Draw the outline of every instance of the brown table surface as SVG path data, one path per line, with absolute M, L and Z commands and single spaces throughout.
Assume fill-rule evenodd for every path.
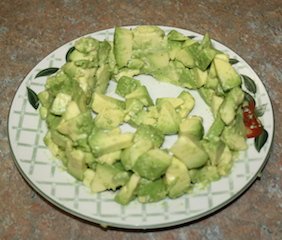
M 281 122 L 282 116 L 281 107 L 282 93 L 281 58 L 282 16 L 281 1 L 277 0 L 262 1 L 250 0 L 243 1 L 213 0 L 181 1 L 155 0 L 115 1 L 111 0 L 103 1 L 81 1 L 75 0 L 53 1 L 45 1 L 33 0 L 28 1 L 2 0 L 0 6 L 0 151 L 0 239 L 132 239 L 136 240 L 143 239 L 161 240 L 166 239 L 277 239 L 282 239 L 282 168 L 281 149 L 282 145 L 281 130 Z M 19 85 L 27 73 L 43 58 L 53 50 L 67 42 L 82 35 L 104 29 L 122 25 L 141 25 L 139 24 L 162 25 L 178 27 L 198 32 L 202 34 L 208 31 L 211 37 L 223 43 L 235 51 L 247 61 L 263 81 L 272 100 L 275 115 L 276 127 L 274 141 L 269 160 L 263 172 L 261 179 L 256 181 L 243 195 L 224 208 L 212 215 L 192 223 L 172 228 L 154 231 L 129 231 L 118 229 L 104 229 L 96 225 L 76 218 L 58 209 L 38 195 L 23 179 L 15 166 L 9 146 L 7 131 L 7 123 L 8 111 L 13 97 Z

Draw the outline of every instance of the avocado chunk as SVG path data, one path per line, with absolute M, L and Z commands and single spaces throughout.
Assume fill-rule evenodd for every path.
M 221 58 L 215 57 L 213 61 L 214 63 L 218 78 L 219 78 L 220 82 L 221 85 L 224 91 L 230 90 L 231 89 L 235 87 L 237 87 L 241 85 L 241 78 L 240 76 L 228 61 L 222 60 Z
M 108 86 L 111 75 L 110 68 L 108 64 L 103 64 L 105 65 L 100 66 L 97 71 L 96 74 L 96 80 L 95 91 L 96 93 L 100 93 L 104 94 L 105 93 Z
M 89 145 L 94 155 L 98 157 L 104 154 L 117 151 L 128 147 L 132 144 L 133 137 L 133 133 L 117 133 L 113 131 L 115 130 L 110 130 L 94 129 L 91 133 L 88 138 Z
M 130 177 L 128 172 L 115 167 L 114 165 L 110 165 L 105 163 L 103 164 L 99 164 L 98 162 L 96 169 L 95 175 L 91 183 L 91 188 L 92 192 L 96 193 L 97 192 L 101 192 L 107 190 L 116 190 L 117 188 L 126 184 Z
M 192 138 L 185 136 L 180 136 L 177 140 L 170 149 L 170 150 L 174 155 L 176 157 L 184 163 L 187 167 L 189 169 L 197 168 L 203 166 L 208 161 L 209 157 L 207 153 L 205 151 L 203 147 L 200 142 Z
M 116 62 L 119 68 L 126 66 L 131 57 L 132 53 L 133 41 L 133 35 L 131 30 L 125 28 L 117 27 L 115 28 L 114 39 L 114 44 L 113 48 Z
M 189 89 L 198 89 L 202 87 L 206 83 L 207 79 L 207 71 L 203 71 L 200 69 L 196 67 L 192 68 L 184 68 L 180 76 L 180 83 L 183 87 L 187 87 Z
M 220 116 L 218 115 L 217 115 L 208 131 L 205 137 L 206 138 L 210 140 L 215 140 L 219 139 L 219 138 L 221 135 L 225 127 L 225 125 Z
M 203 121 L 202 117 L 196 116 L 192 116 L 190 117 L 185 119 L 180 123 L 179 130 L 179 134 L 182 135 L 187 136 L 191 138 L 193 138 L 197 140 L 201 140 L 203 138 L 204 132 Z
M 133 171 L 140 176 L 149 180 L 155 180 L 162 176 L 165 173 L 171 162 L 171 156 L 167 153 L 160 149 L 156 148 L 148 151 L 140 156 L 136 161 L 133 167 Z
M 178 107 L 177 111 L 181 117 L 181 118 L 185 118 L 193 109 L 195 105 L 195 101 L 193 96 L 188 92 L 183 90 L 177 98 L 179 98 L 183 100 L 183 104 Z
M 123 205 L 127 205 L 130 201 L 134 199 L 136 195 L 136 190 L 138 186 L 138 184 L 140 180 L 140 176 L 139 176 L 136 174 L 132 174 L 129 180 L 120 190 L 115 196 L 115 201 Z
M 106 129 L 110 129 L 115 128 L 122 124 L 124 119 L 124 115 L 125 115 L 124 111 L 119 109 L 103 109 L 102 111 L 98 113 L 94 120 L 96 127 Z
M 225 143 L 222 140 L 218 139 L 214 139 L 210 141 L 206 140 L 202 142 L 203 145 L 205 150 L 209 156 L 209 160 L 211 165 L 213 166 L 217 166 L 220 158 L 221 158 L 222 155 L 225 147 Z
M 150 181 L 145 179 L 141 179 L 138 188 L 137 193 L 138 201 L 142 203 L 147 203 L 156 202 L 161 200 L 165 198 L 167 194 L 166 184 L 162 178 L 152 181 Z
M 190 186 L 190 178 L 188 170 L 185 164 L 177 158 L 173 157 L 170 165 L 167 170 L 165 174 L 165 181 L 167 186 L 168 192 L 168 196 L 171 198 L 176 198 L 181 196 L 187 192 Z
M 116 90 L 115 92 L 119 95 L 123 97 L 124 97 L 129 94 L 135 90 L 136 90 L 136 88 L 141 86 L 140 82 L 137 80 L 133 78 L 125 76 L 122 76 L 118 81 L 117 85 Z
M 135 90 L 130 93 L 126 95 L 125 96 L 126 100 L 131 99 L 137 99 L 143 103 L 145 107 L 146 106 L 150 106 L 153 105 L 153 102 L 146 87 L 144 86 L 140 86 L 135 89 Z
M 122 150 L 121 152 L 121 150 L 117 150 L 117 151 L 107 153 L 102 155 L 95 159 L 97 163 L 106 163 L 110 165 L 112 165 L 118 161 L 119 159 L 120 161 L 121 155 Z
M 67 164 L 67 171 L 78 180 L 83 180 L 84 174 L 87 168 L 87 165 L 86 165 L 84 152 L 80 150 L 73 149 L 69 151 L 66 151 L 67 159 L 68 159 Z
M 103 111 L 105 109 L 116 109 L 123 110 L 125 107 L 125 102 L 121 100 L 108 96 L 98 93 L 94 93 L 93 95 L 92 106 L 92 110 L 97 113 L 99 113 Z
M 219 180 L 220 176 L 220 175 L 217 168 L 218 167 L 206 165 L 205 166 L 197 169 L 193 169 L 189 170 L 189 174 L 191 178 L 191 182 L 195 184 L 196 183 L 201 184 L 201 186 L 206 187 L 210 182 L 214 181 Z

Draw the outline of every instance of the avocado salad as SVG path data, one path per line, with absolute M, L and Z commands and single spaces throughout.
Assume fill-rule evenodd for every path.
M 207 184 L 229 174 L 238 152 L 247 149 L 246 132 L 243 119 L 242 107 L 246 93 L 242 89 L 241 77 L 233 67 L 227 54 L 215 49 L 208 34 L 198 41 L 175 30 L 171 30 L 166 34 L 160 27 L 147 25 L 132 28 L 116 27 L 112 41 L 106 40 L 98 40 L 92 37 L 83 37 L 77 40 L 67 55 L 66 63 L 57 71 L 48 77 L 43 91 L 38 93 L 40 117 L 45 120 L 48 130 L 44 138 L 44 142 L 55 157 L 61 160 L 69 174 L 89 187 L 93 193 L 108 191 L 115 192 L 114 199 L 120 204 L 125 205 L 135 199 L 142 203 L 156 202 L 166 198 L 177 198 L 192 191 L 197 184 Z M 177 97 L 161 97 L 153 100 L 146 86 L 134 76 L 149 75 L 156 80 L 181 87 L 182 91 Z M 209 108 L 214 120 L 208 129 L 204 129 L 203 117 L 190 114 L 196 103 L 191 91 L 197 91 Z M 115 93 L 118 97 L 109 96 L 107 92 L 110 81 L 115 83 Z M 169 147 L 164 146 L 165 138 L 169 136 L 175 136 L 175 142 Z M 124 131 L 122 126 L 129 125 L 133 131 Z

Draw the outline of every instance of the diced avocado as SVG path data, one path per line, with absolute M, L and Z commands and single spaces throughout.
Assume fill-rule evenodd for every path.
M 183 69 L 183 70 L 180 76 L 180 80 L 179 80 L 181 85 L 190 89 L 196 89 L 200 88 L 206 83 L 207 79 L 207 71 L 203 71 L 196 67 L 195 67 L 191 69 L 187 68 Z
M 107 64 L 103 64 L 105 65 L 100 66 L 97 71 L 96 74 L 96 79 L 95 92 L 103 94 L 105 93 L 108 86 L 111 74 L 109 65 Z
M 160 108 L 159 109 L 159 115 L 157 120 L 156 127 L 165 134 L 173 134 L 177 133 L 179 129 L 180 117 L 171 103 L 167 101 L 166 101 L 156 107 Z
M 87 167 L 84 156 L 84 152 L 80 150 L 74 149 L 66 151 L 66 155 L 68 160 L 67 163 L 67 171 L 78 180 L 83 180 L 84 174 L 85 170 L 86 172 Z
M 219 113 L 222 119 L 226 125 L 228 125 L 234 120 L 238 106 L 243 102 L 244 98 L 244 93 L 241 88 L 237 87 L 236 87 L 232 89 L 227 94 L 219 109 Z
M 240 76 L 228 61 L 225 61 L 217 57 L 215 57 L 213 61 L 214 63 L 218 78 L 219 78 L 221 85 L 224 91 L 230 90 L 231 89 L 235 87 L 237 87 L 241 85 L 241 78 Z
M 55 98 L 50 109 L 50 112 L 56 115 L 62 115 L 66 110 L 67 106 L 71 100 L 73 98 L 70 95 L 62 93 L 58 93 Z
M 144 106 L 144 104 L 138 99 L 133 98 L 131 99 L 127 99 L 125 103 L 126 104 L 125 111 L 124 121 L 126 122 L 130 121 L 130 119 L 134 117 L 137 113 L 143 110 Z
M 72 144 L 72 142 L 69 138 L 64 135 L 60 133 L 55 129 L 50 129 L 51 135 L 51 137 L 52 141 L 62 149 L 65 150 L 66 148 Z
M 198 89 L 198 93 L 199 93 L 201 97 L 205 102 L 208 106 L 211 106 L 212 100 L 215 93 L 216 92 L 212 89 L 207 88 L 203 87 L 202 87 Z
M 215 58 L 222 60 L 226 62 L 229 62 L 229 56 L 226 54 L 222 52 L 218 52 L 220 53 L 216 54 Z
M 184 100 L 180 98 L 164 97 L 162 98 L 157 98 L 156 101 L 156 105 L 160 105 L 165 102 L 169 102 L 174 108 L 178 108 L 180 106 L 184 103 Z
M 195 62 L 198 67 L 203 71 L 205 71 L 213 60 L 216 54 L 216 50 L 215 50 L 211 48 L 203 48 L 199 53 Z
M 141 86 L 140 82 L 137 80 L 133 78 L 125 76 L 122 76 L 118 81 L 117 85 L 116 90 L 115 92 L 119 95 L 123 97 L 124 97 L 129 94 L 133 92 L 137 88 Z
M 150 74 L 154 75 L 154 73 L 162 70 L 169 66 L 169 55 L 167 51 L 159 50 L 161 51 L 155 51 L 148 53 L 144 54 L 146 55 L 141 56 L 141 59 L 144 63 L 143 68 L 142 66 L 141 72 L 145 74 Z
M 190 178 L 187 167 L 186 166 L 183 162 L 174 157 L 173 156 L 172 161 L 165 174 L 165 181 L 167 186 L 168 192 L 168 196 L 171 198 L 175 198 L 179 197 L 187 192 L 190 185 Z
M 188 92 L 183 90 L 177 98 L 179 98 L 183 100 L 184 102 L 177 110 L 177 111 L 182 118 L 184 118 L 191 112 L 195 105 L 195 101 L 193 96 Z
M 156 148 L 148 151 L 140 156 L 136 161 L 133 167 L 133 171 L 140 176 L 149 180 L 153 180 L 157 179 L 163 175 L 165 173 L 171 162 L 171 156 L 167 153 L 160 149 Z
M 232 153 L 228 147 L 229 146 L 225 146 L 224 150 L 218 162 L 217 168 L 218 172 L 221 176 L 226 176 L 230 171 L 232 167 L 233 163 L 233 157 Z
M 203 138 L 204 132 L 203 121 L 202 117 L 198 116 L 192 116 L 190 117 L 185 119 L 180 123 L 179 130 L 179 134 L 185 136 L 187 136 L 191 138 L 195 138 L 196 140 L 200 140 Z
M 86 53 L 86 54 L 93 51 L 98 51 L 99 47 L 99 41 L 94 38 L 88 37 L 83 37 L 76 41 L 74 46 L 79 52 Z
M 134 139 L 133 140 L 134 142 L 143 141 L 150 142 L 152 143 L 154 147 L 159 147 L 163 144 L 164 140 L 164 136 L 162 132 L 158 129 L 155 127 L 148 125 L 141 124 L 137 129 L 134 135 Z
M 135 198 L 136 191 L 138 184 L 140 180 L 140 176 L 136 175 L 137 174 L 132 174 L 129 180 L 121 189 L 115 196 L 115 201 L 123 205 L 127 205 L 129 202 Z
M 149 181 L 145 179 L 141 179 L 141 180 L 138 187 L 137 194 L 138 201 L 142 203 L 150 203 L 159 201 L 165 198 L 167 194 L 167 191 L 165 183 L 163 179 L 161 178 L 154 181 Z
M 91 184 L 92 180 L 93 181 L 95 174 L 95 173 L 91 168 L 90 170 L 89 168 L 85 170 L 83 176 L 83 184 L 88 187 L 90 188 Z
M 180 41 L 185 41 L 189 38 L 188 37 L 179 32 L 175 30 L 171 30 L 167 35 L 167 37 L 169 40 Z
M 215 181 L 220 179 L 220 176 L 217 167 L 207 165 L 203 167 L 198 169 L 191 169 L 189 172 L 189 174 L 191 178 L 192 183 L 198 183 L 202 185 L 204 187 L 206 187 L 210 182 Z
M 101 66 L 108 63 L 109 62 L 108 58 L 109 60 L 109 56 L 111 49 L 111 45 L 108 41 L 104 40 L 105 41 L 101 41 L 99 44 L 98 54 L 99 64 Z
M 119 150 L 118 151 L 107 153 L 95 159 L 99 163 L 106 163 L 110 165 L 114 164 L 116 161 L 120 160 L 121 156 L 121 152 L 123 151 Z
M 125 28 L 117 27 L 115 28 L 114 39 L 114 53 L 116 61 L 117 64 L 119 68 L 121 68 L 127 65 L 128 62 L 131 57 L 132 53 L 133 39 L 133 35 L 131 30 Z
M 203 38 L 201 42 L 200 43 L 202 48 L 211 48 L 212 47 L 212 43 L 208 33 L 206 33 Z
M 217 140 L 221 135 L 225 127 L 225 125 L 220 116 L 218 115 L 217 115 L 209 129 L 206 135 L 206 138 L 210 140 Z
M 128 68 L 131 69 L 140 69 L 144 66 L 144 62 L 140 59 L 133 58 L 129 60 L 128 64 Z
M 154 147 L 151 141 L 146 141 L 146 139 L 142 139 L 138 141 L 137 141 L 127 148 L 122 151 L 121 156 L 121 161 L 123 165 L 126 170 L 132 170 L 133 167 L 137 159 L 143 154 Z
M 101 164 L 98 163 L 96 167 L 96 172 L 91 184 L 91 188 L 92 192 L 101 192 L 105 190 L 115 190 L 119 187 L 125 185 L 127 181 L 128 181 L 130 176 L 129 176 L 128 172 L 121 170 L 117 168 L 113 165 L 105 164 L 107 163 Z
M 205 149 L 205 150 L 209 156 L 209 160 L 211 164 L 211 165 L 216 166 L 218 165 L 219 160 L 221 157 L 223 153 L 225 146 L 224 142 L 219 139 L 214 139 L 210 141 L 203 141 L 202 143 Z
M 63 115 L 63 119 L 66 120 L 68 120 L 72 118 L 77 117 L 80 113 L 81 115 L 81 112 L 78 105 L 75 101 L 70 101 L 68 105 L 67 106 L 66 110 Z
M 80 139 L 84 139 L 89 135 L 92 130 L 93 126 L 93 120 L 90 112 L 85 112 L 73 118 L 60 122 L 58 126 L 57 125 L 57 130 L 61 133 L 68 136 L 69 137 L 74 141 L 76 141 Z
M 111 130 L 94 129 L 90 135 L 89 136 L 88 141 L 92 151 L 94 155 L 98 157 L 104 154 L 117 151 L 128 147 L 132 144 L 133 137 L 133 133 L 116 133 L 112 130 Z
M 49 111 L 46 118 L 46 121 L 48 129 L 56 129 L 58 125 L 59 125 L 62 120 L 62 116 L 55 115 L 50 113 Z
M 156 26 L 152 26 L 146 25 L 148 26 L 139 26 L 135 28 L 132 30 L 133 34 L 133 48 L 135 49 L 139 49 L 148 51 L 148 50 L 152 49 L 156 52 L 156 49 L 163 48 L 164 43 L 165 45 L 164 38 L 165 34 L 163 30 L 160 28 Z
M 153 105 L 153 102 L 150 96 L 146 87 L 144 86 L 139 86 L 133 91 L 125 96 L 126 100 L 136 98 L 134 99 L 138 99 L 145 105 L 143 106 L 148 106 Z
M 141 124 L 148 125 L 156 126 L 157 120 L 159 115 L 156 107 L 155 106 L 151 106 L 146 109 L 144 109 L 131 116 L 131 117 L 128 121 L 128 122 L 131 126 L 136 127 L 140 126 Z
M 52 137 L 51 131 L 49 130 L 44 137 L 44 139 L 43 140 L 45 144 L 48 148 L 52 154 L 54 156 L 58 156 L 60 150 L 58 145 L 54 143 L 54 140 L 53 142 L 51 135 Z
M 240 113 L 239 112 L 236 116 L 235 121 L 230 125 L 224 128 L 222 135 L 222 140 L 227 144 L 230 149 L 235 151 L 239 151 L 247 149 L 248 146 L 246 142 L 245 133 L 245 129 L 242 117 Z
M 97 113 L 101 112 L 105 109 L 118 109 L 123 110 L 125 107 L 125 102 L 121 100 L 108 96 L 99 93 L 95 93 L 93 94 L 92 107 L 93 111 Z
M 195 168 L 197 168 L 203 166 L 208 160 L 208 155 L 205 151 L 200 142 L 192 138 L 185 136 L 180 136 L 170 149 L 170 151 L 190 169 Z
M 139 74 L 140 74 L 140 69 L 134 69 L 126 68 L 127 67 L 120 69 L 118 72 L 114 73 L 113 78 L 117 81 L 119 81 L 120 78 L 124 76 L 131 77 L 135 76 Z
M 220 96 L 218 96 L 215 94 L 213 94 L 212 97 L 210 106 L 214 117 L 217 116 L 218 111 L 220 107 L 224 100 L 224 98 Z
M 168 47 L 168 53 L 171 60 L 175 60 L 176 56 L 178 54 L 178 50 L 179 52 L 182 48 L 182 44 L 184 44 L 180 41 L 176 41 L 168 39 L 168 43 L 167 41 Z
M 47 108 L 49 108 L 51 104 L 53 99 L 51 97 L 48 91 L 45 90 L 41 92 L 37 95 L 41 105 Z
M 96 127 L 106 129 L 116 128 L 117 127 L 123 123 L 124 117 L 125 115 L 124 110 L 111 108 L 107 109 L 107 108 L 99 112 L 95 118 L 95 123 Z
M 189 46 L 187 47 L 185 47 L 178 51 L 177 51 L 175 55 L 175 59 L 179 61 L 185 65 L 183 66 L 189 67 L 187 68 L 192 68 L 196 65 L 195 64 L 193 56 L 189 50 Z

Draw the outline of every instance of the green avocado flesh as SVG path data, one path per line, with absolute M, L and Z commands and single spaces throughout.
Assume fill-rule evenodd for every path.
M 40 105 L 40 117 L 46 121 L 48 131 L 43 140 L 54 156 L 61 160 L 69 174 L 89 187 L 93 193 L 108 191 L 115 191 L 115 201 L 125 206 L 135 199 L 141 203 L 157 202 L 167 198 L 174 199 L 189 193 L 195 186 L 217 180 L 229 173 L 236 153 L 247 148 L 241 108 L 244 98 L 240 76 L 232 66 L 227 55 L 215 49 L 207 33 L 201 41 L 190 38 L 175 30 L 166 32 L 157 26 L 139 26 L 134 28 L 116 27 L 112 40 L 100 41 L 91 37 L 83 37 L 75 42 L 73 51 L 69 54 L 67 62 L 54 74 L 47 78 L 44 91 L 38 94 Z M 159 81 L 182 90 L 177 96 L 173 97 L 171 95 L 155 98 L 150 95 L 151 89 L 135 77 L 139 75 L 149 75 Z M 192 93 L 197 91 L 209 108 L 214 119 L 208 130 L 204 128 L 205 116 L 192 115 L 196 103 Z M 174 136 L 175 140 L 170 147 L 165 146 L 166 139 Z M 108 94 L 109 85 L 116 87 Z M 130 131 L 124 130 L 122 126 L 129 126 Z

